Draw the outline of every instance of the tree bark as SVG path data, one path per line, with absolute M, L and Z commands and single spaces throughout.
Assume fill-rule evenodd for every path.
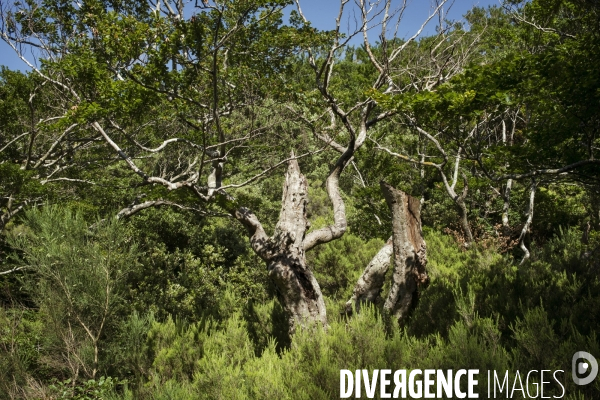
M 309 225 L 306 215 L 306 208 L 308 187 L 306 178 L 301 174 L 297 160 L 290 160 L 283 190 L 282 205 L 279 219 L 272 240 L 274 248 L 273 255 L 267 260 L 269 275 L 276 285 L 281 303 L 289 315 L 290 333 L 294 332 L 296 324 L 312 324 L 317 323 L 327 326 L 326 311 L 323 296 L 319 286 L 311 270 L 307 267 L 304 246 L 304 238 Z
M 429 278 L 426 272 L 426 245 L 422 236 L 420 214 L 420 200 L 392 187 L 392 186 L 384 182 L 380 182 L 384 196 L 392 214 L 394 268 L 392 286 L 384 305 L 384 309 L 396 318 L 400 322 L 404 321 L 415 304 L 418 286 L 428 285 Z
M 469 247 L 474 241 L 472 233 L 468 220 L 468 211 L 465 203 L 464 198 L 459 197 L 455 201 L 456 206 L 458 211 L 460 224 L 465 235 L 465 242 L 464 246 Z
M 255 252 L 259 256 L 266 262 L 269 275 L 276 288 L 279 301 L 288 315 L 289 333 L 293 334 L 298 326 L 321 325 L 326 327 L 327 323 L 325 304 L 321 290 L 311 270 L 306 266 L 305 247 L 305 235 L 310 225 L 306 217 L 306 208 L 308 187 L 307 180 L 301 172 L 296 159 L 290 159 L 283 189 L 281 212 L 273 236 L 268 236 L 258 218 L 248 209 L 244 207 L 237 207 L 236 202 L 223 191 L 217 191 L 217 202 L 247 228 L 251 246 Z
M 367 266 L 355 286 L 352 296 L 345 306 L 345 311 L 347 315 L 351 314 L 353 310 L 353 305 L 356 312 L 359 312 L 361 304 L 366 303 L 376 303 L 379 298 L 390 263 L 390 261 L 393 251 L 393 239 L 391 236 L 385 244 L 373 258 Z

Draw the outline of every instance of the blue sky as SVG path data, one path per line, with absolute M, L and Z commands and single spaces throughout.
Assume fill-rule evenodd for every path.
M 339 10 L 339 0 L 301 0 L 301 6 L 305 15 L 311 22 L 313 26 L 319 29 L 333 29 L 335 26 L 335 19 Z M 431 9 L 432 2 L 429 0 L 408 0 L 408 7 L 405 13 L 399 28 L 398 33 L 400 37 L 405 37 L 410 36 L 419 28 L 421 24 L 426 18 Z M 465 13 L 474 6 L 485 7 L 492 5 L 500 5 L 500 0 L 455 0 L 447 15 L 449 19 L 456 20 L 460 20 Z M 0 65 L 4 65 L 12 69 L 16 69 L 24 71 L 28 69 L 26 65 L 18 58 L 14 52 L 7 44 L 0 40 Z M 347 27 L 349 21 L 352 28 L 354 19 L 351 8 L 349 8 L 347 13 L 344 15 L 342 27 Z M 426 33 L 433 33 L 435 30 L 436 21 L 431 21 L 429 25 L 426 29 Z M 374 33 L 371 40 L 375 40 L 377 35 Z M 356 38 L 353 43 L 358 44 L 359 38 Z M 353 3 L 352 0 L 349 5 Z
M 312 25 L 320 29 L 334 29 L 335 25 L 335 19 L 339 11 L 339 6 L 340 2 L 337 0 L 300 0 L 302 9 L 306 17 L 311 21 Z M 407 0 L 408 6 L 402 20 L 398 33 L 400 37 L 411 36 L 420 27 L 434 7 L 432 7 L 433 1 L 429 0 Z M 448 12 L 448 18 L 452 20 L 460 20 L 465 13 L 475 6 L 484 7 L 486 8 L 491 5 L 500 5 L 502 1 L 496 0 L 455 0 Z M 346 8 L 350 11 L 345 14 L 343 20 L 342 27 L 347 26 L 348 17 L 351 17 L 353 22 L 352 8 L 347 7 L 356 1 L 351 0 Z M 435 32 L 436 21 L 431 20 L 427 28 L 427 32 L 431 33 Z M 401 0 L 392 0 L 396 5 L 401 4 Z

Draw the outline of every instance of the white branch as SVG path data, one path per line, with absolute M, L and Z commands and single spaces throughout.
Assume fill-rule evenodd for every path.
M 5 275 L 22 270 L 29 268 L 28 266 L 23 266 L 21 267 L 16 267 L 10 270 L 0 272 L 0 275 Z
M 22 134 L 17 136 L 17 137 L 8 142 L 5 146 L 0 149 L 0 152 L 4 151 L 7 148 L 13 143 L 24 136 L 28 135 L 31 132 L 26 132 Z

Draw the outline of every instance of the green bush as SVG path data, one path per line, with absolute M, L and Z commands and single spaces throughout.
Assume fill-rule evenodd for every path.
M 7 308 L 0 313 L 0 383 L 4 392 L 19 397 L 18 385 L 31 386 L 34 378 L 54 385 L 39 389 L 59 398 L 188 399 L 327 399 L 339 397 L 340 369 L 480 369 L 479 388 L 487 387 L 487 370 L 511 371 L 509 381 L 518 370 L 563 369 L 566 373 L 564 383 L 569 399 L 592 398 L 600 396 L 600 382 L 577 388 L 568 378 L 572 354 L 583 349 L 599 355 L 600 343 L 596 334 L 600 320 L 600 284 L 597 272 L 596 239 L 582 244 L 579 229 L 558 229 L 558 235 L 532 250 L 531 260 L 519 266 L 510 254 L 501 255 L 492 248 L 461 249 L 451 237 L 426 228 L 431 285 L 420 291 L 418 303 L 403 329 L 383 315 L 378 305 L 365 307 L 351 318 L 336 313 L 335 307 L 347 301 L 355 281 L 382 242 L 378 240 L 366 242 L 353 235 L 320 247 L 308 258 L 323 286 L 329 308 L 328 329 L 299 329 L 292 339 L 287 336 L 286 317 L 281 305 L 268 292 L 273 289 L 261 282 L 247 283 L 257 276 L 242 251 L 228 266 L 221 249 L 208 245 L 194 252 L 159 247 L 145 257 L 174 278 L 167 285 L 184 287 L 178 295 L 174 289 L 158 296 L 165 304 L 153 303 L 162 313 L 158 317 L 150 306 L 143 312 L 135 310 L 150 302 L 150 297 L 128 303 L 136 282 L 164 281 L 127 276 L 127 291 L 120 275 L 114 275 L 123 296 L 116 298 L 107 333 L 99 338 L 101 373 L 129 381 L 127 386 L 115 378 L 102 380 L 66 379 L 70 372 L 65 364 L 48 363 L 66 354 L 89 363 L 92 348 L 80 331 L 74 331 L 74 348 L 67 352 L 61 339 L 69 322 L 66 311 L 94 310 L 90 295 L 81 297 L 82 304 L 69 305 L 52 284 L 51 270 L 76 278 L 90 268 L 89 259 L 101 265 L 100 255 L 110 254 L 105 246 L 106 240 L 113 238 L 112 246 L 127 243 L 103 231 L 112 225 L 98 225 L 97 231 L 89 231 L 86 223 L 74 214 L 40 215 L 15 231 L 23 259 L 37 260 L 38 270 L 25 278 L 26 288 L 44 288 L 47 298 L 35 296 L 39 309 Z M 114 258 L 116 263 L 128 260 L 138 263 L 131 250 Z M 75 227 L 55 241 L 56 229 L 65 230 L 69 223 Z M 560 394 L 561 387 L 551 385 L 545 394 Z M 151 285 L 137 291 L 149 297 Z M 96 285 L 72 289 L 94 291 Z M 209 304 L 213 311 L 203 312 Z M 43 265 L 57 265 L 54 270 Z M 85 318 L 94 318 L 92 311 Z
M 74 385 L 70 379 L 63 381 L 57 382 L 49 386 L 49 391 L 52 399 L 63 400 L 107 400 L 115 396 L 115 390 L 117 386 L 125 383 L 126 382 L 121 382 L 110 377 L 101 377 L 97 380 L 88 380 Z

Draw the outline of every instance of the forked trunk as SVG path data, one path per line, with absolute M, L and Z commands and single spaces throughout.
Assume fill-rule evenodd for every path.
M 252 248 L 267 264 L 269 274 L 276 287 L 279 300 L 289 316 L 290 333 L 294 333 L 295 329 L 298 325 L 327 325 L 326 311 L 322 292 L 311 270 L 306 265 L 305 252 L 319 245 L 341 237 L 347 229 L 344 203 L 339 190 L 339 177 L 348 161 L 352 156 L 355 143 L 353 140 L 348 149 L 338 160 L 326 181 L 327 192 L 332 203 L 334 214 L 334 224 L 306 233 L 309 227 L 309 223 L 306 217 L 306 208 L 308 187 L 306 179 L 301 173 L 297 160 L 291 155 L 283 189 L 282 204 L 279 220 L 272 237 L 267 236 L 258 218 L 247 208 L 237 206 L 234 200 L 223 191 L 215 190 L 215 197 L 219 205 L 228 211 L 247 228 Z
M 288 313 L 291 333 L 293 333 L 298 323 L 308 325 L 316 323 L 323 325 L 327 325 L 325 305 L 321 290 L 312 272 L 307 266 L 303 241 L 309 225 L 306 215 L 307 191 L 308 187 L 306 179 L 301 173 L 296 160 L 291 160 L 289 165 L 284 184 L 280 217 L 271 240 L 273 248 L 272 256 L 267 261 L 269 275 L 277 287 L 278 295 L 282 305 Z
M 384 196 L 392 214 L 394 268 L 391 288 L 383 307 L 400 322 L 404 320 L 415 303 L 417 288 L 422 285 L 426 285 L 429 281 L 426 271 L 426 245 L 422 236 L 420 214 L 420 200 L 394 188 L 385 182 L 381 182 L 381 186 Z

